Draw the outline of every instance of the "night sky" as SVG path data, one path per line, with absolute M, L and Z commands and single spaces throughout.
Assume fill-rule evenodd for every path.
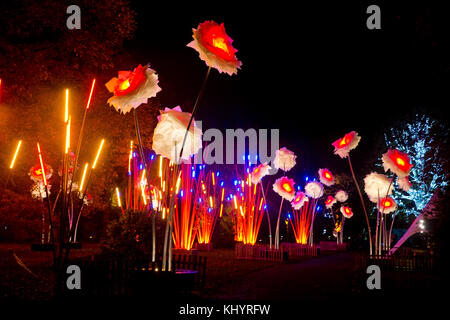
M 300 166 L 314 171 L 321 166 L 337 167 L 347 165 L 333 156 L 331 142 L 352 130 L 358 131 L 363 138 L 356 158 L 364 156 L 386 128 L 418 111 L 426 112 L 436 117 L 446 118 L 449 99 L 447 92 L 449 72 L 448 38 L 445 33 L 449 28 L 444 10 L 429 5 L 391 4 L 380 2 L 382 30 L 367 30 L 366 25 L 366 7 L 372 3 L 349 4 L 345 2 L 292 5 L 275 2 L 244 7 L 228 2 L 219 7 L 197 3 L 181 5 L 171 3 L 164 7 L 156 7 L 154 2 L 134 1 L 131 6 L 137 11 L 138 28 L 133 40 L 125 44 L 140 64 L 149 63 L 159 74 L 162 92 L 158 95 L 163 106 L 173 107 L 180 104 L 185 111 L 190 111 L 207 68 L 196 51 L 185 46 L 192 40 L 192 28 L 204 21 L 211 19 L 219 23 L 224 22 L 228 34 L 233 38 L 238 57 L 243 63 L 242 69 L 232 77 L 213 70 L 196 118 L 203 121 L 203 128 L 215 127 L 224 130 L 228 128 L 280 128 L 280 147 L 285 146 L 298 154 Z

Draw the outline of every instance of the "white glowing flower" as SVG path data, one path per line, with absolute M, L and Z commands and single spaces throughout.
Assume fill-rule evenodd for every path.
M 348 197 L 347 191 L 346 193 L 344 190 L 340 190 L 335 194 L 335 197 L 339 202 L 343 202 L 347 201 Z
M 284 147 L 276 151 L 276 153 L 274 161 L 274 165 L 276 169 L 280 169 L 286 172 L 293 168 L 295 166 L 296 162 L 296 155 L 291 151 Z
M 309 182 L 305 187 L 305 191 L 308 196 L 315 199 L 320 198 L 323 194 L 323 186 L 321 183 L 313 181 L 314 182 Z
M 304 192 L 298 191 L 295 196 L 296 197 L 292 200 L 291 204 L 293 208 L 293 209 L 298 210 L 307 202 L 309 201 L 309 199 Z
M 33 184 L 30 191 L 31 191 L 31 195 L 33 199 L 43 199 L 47 197 L 46 190 L 45 192 L 45 187 L 43 183 L 39 181 L 37 181 L 37 182 Z M 47 184 L 47 189 L 49 197 L 50 195 L 50 193 L 51 185 Z
M 294 180 L 290 179 L 285 176 L 281 177 L 282 178 L 277 179 L 273 185 L 273 190 L 286 200 L 291 201 L 294 199 L 295 195 L 294 184 Z
M 118 112 L 127 113 L 133 109 L 138 107 L 142 104 L 147 103 L 148 99 L 156 96 L 156 95 L 161 89 L 158 85 L 158 76 L 154 70 L 147 65 L 143 67 L 140 65 L 132 71 L 119 71 L 118 78 L 112 78 L 106 85 L 107 89 L 115 94 L 106 101 L 115 108 Z
M 351 150 L 355 149 L 359 143 L 359 142 L 361 138 L 356 131 L 350 131 L 352 132 L 346 134 L 344 137 L 339 139 L 332 143 L 333 147 L 335 148 L 334 153 L 338 155 L 342 158 L 346 158 Z
M 411 187 L 412 185 L 407 175 L 406 177 L 400 178 L 397 179 L 398 184 L 400 189 L 407 192 Z
M 154 131 L 152 148 L 156 153 L 165 157 L 177 164 L 181 162 L 179 156 L 188 125 L 191 115 L 190 113 L 182 112 L 178 106 L 177 108 L 166 110 L 162 112 L 157 125 Z M 193 120 L 188 133 L 181 158 L 183 160 L 187 160 L 201 149 L 202 145 L 202 130 L 195 125 L 195 121 Z
M 370 201 L 376 203 L 378 202 L 378 199 L 386 196 L 392 194 L 391 179 L 387 178 L 385 175 L 373 172 L 369 174 L 364 178 L 365 187 L 364 189 L 369 198 Z
M 240 69 L 242 63 L 236 58 L 235 54 L 237 51 L 232 45 L 233 40 L 226 34 L 223 23 L 220 25 L 213 21 L 206 21 L 199 24 L 198 29 L 193 29 L 193 41 L 186 46 L 193 48 L 199 53 L 200 59 L 204 61 L 208 66 L 217 69 L 220 73 L 224 72 L 230 75 L 236 74 L 238 69 Z
M 251 174 L 251 180 L 252 184 L 256 184 L 260 182 L 262 178 L 268 174 L 271 167 L 266 163 L 262 163 L 254 168 Z

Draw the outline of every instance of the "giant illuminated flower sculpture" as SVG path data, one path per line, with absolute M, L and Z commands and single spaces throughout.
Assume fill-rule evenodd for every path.
M 291 203 L 293 209 L 298 210 L 304 205 L 304 203 L 309 201 L 309 199 L 304 192 L 298 191 L 295 196 Z
M 340 202 L 344 202 L 347 201 L 348 197 L 347 191 L 346 193 L 344 190 L 338 190 L 340 191 L 336 192 L 335 196 L 336 200 Z
M 328 196 L 324 203 L 325 203 L 326 208 L 329 209 L 338 201 L 332 196 Z
M 106 84 L 107 89 L 115 95 L 108 99 L 108 103 L 114 107 L 118 112 L 127 113 L 136 108 L 142 104 L 147 103 L 148 99 L 156 96 L 156 95 L 161 89 L 158 85 L 158 75 L 147 65 L 143 67 L 140 65 L 132 71 L 118 71 L 118 78 L 114 77 Z
M 379 202 L 377 205 L 378 210 L 386 214 L 394 212 L 397 208 L 397 204 L 393 198 L 391 197 L 383 197 Z
M 344 217 L 347 218 L 351 218 L 353 215 L 353 213 L 350 207 L 346 206 L 341 206 L 340 210 Z
M 371 202 L 377 203 L 379 198 L 388 195 L 392 194 L 391 179 L 387 178 L 385 175 L 373 172 L 369 174 L 364 178 L 365 187 L 364 189 L 369 198 Z
M 181 162 L 179 158 L 186 131 L 191 115 L 190 113 L 182 112 L 180 107 L 178 105 L 176 108 L 170 109 L 166 108 L 158 118 L 159 122 L 154 130 L 152 149 L 158 154 L 163 156 L 169 159 L 173 162 L 177 164 Z M 198 152 L 202 145 L 202 130 L 195 125 L 195 121 L 193 120 L 188 133 L 181 157 L 181 159 L 188 160 L 190 157 Z
M 242 63 L 237 59 L 235 55 L 237 51 L 232 45 L 233 40 L 227 35 L 223 23 L 220 25 L 213 21 L 206 21 L 199 24 L 198 28 L 193 30 L 193 41 L 186 46 L 193 48 L 199 53 L 200 59 L 204 61 L 208 66 L 216 69 L 220 72 L 226 73 L 230 75 L 236 74 L 238 69 L 240 69 Z
M 361 138 L 356 131 L 350 131 L 352 132 L 346 134 L 344 137 L 339 139 L 332 143 L 333 147 L 335 148 L 334 153 L 338 155 L 342 158 L 346 158 L 351 150 L 355 149 L 359 143 L 359 142 Z
M 409 156 L 405 153 L 399 151 L 395 149 L 389 149 L 386 153 L 382 155 L 382 160 L 384 169 L 386 172 L 389 170 L 395 174 L 400 178 L 403 178 L 409 175 L 411 169 L 413 165 L 411 164 Z
M 310 197 L 315 199 L 320 198 L 323 194 L 323 186 L 321 183 L 314 181 L 313 182 L 309 182 L 305 187 L 305 193 Z
M 30 179 L 34 181 L 35 182 L 43 182 L 43 178 L 41 166 L 42 165 L 38 164 L 30 169 L 29 173 Z M 46 179 L 47 181 L 52 177 L 53 171 L 52 167 L 46 164 L 44 164 L 44 167 Z
M 277 193 L 283 198 L 289 201 L 291 201 L 295 198 L 294 180 L 290 179 L 285 176 L 282 177 L 278 179 L 277 179 L 273 185 L 273 190 Z
M 274 165 L 276 169 L 280 169 L 284 171 L 288 171 L 294 167 L 296 163 L 296 155 L 291 151 L 284 147 L 276 151 L 276 153 L 274 161 Z
M 262 178 L 268 174 L 271 167 L 266 163 L 262 163 L 254 168 L 251 174 L 251 180 L 252 184 L 256 184 L 260 182 Z
M 405 177 L 396 179 L 400 189 L 407 192 L 411 187 L 412 185 L 410 181 L 408 176 Z
M 319 172 L 319 178 L 321 183 L 327 186 L 330 186 L 334 184 L 335 183 L 335 179 L 331 172 L 327 169 L 319 169 L 318 174 Z

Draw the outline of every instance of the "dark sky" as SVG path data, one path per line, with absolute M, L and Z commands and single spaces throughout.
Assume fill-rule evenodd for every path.
M 242 69 L 234 77 L 212 71 L 206 93 L 195 118 L 203 120 L 203 128 L 280 128 L 280 146 L 285 146 L 300 155 L 300 165 L 306 167 L 335 166 L 337 161 L 330 143 L 352 129 L 358 131 L 362 137 L 360 157 L 371 148 L 370 144 L 391 124 L 406 118 L 415 111 L 424 111 L 441 118 L 447 115 L 448 102 L 449 68 L 448 36 L 449 24 L 443 9 L 426 4 L 414 5 L 407 2 L 395 5 L 381 2 L 382 30 L 370 30 L 366 29 L 366 7 L 374 2 L 349 3 L 345 1 L 289 4 L 280 2 L 258 3 L 252 6 L 244 6 L 237 2 L 223 2 L 219 8 L 191 2 L 182 6 L 171 2 L 164 7 L 156 7 L 153 1 L 136 1 L 131 4 L 137 12 L 138 28 L 135 38 L 126 45 L 135 52 L 136 59 L 143 64 L 148 62 L 159 73 L 162 90 L 159 97 L 164 106 L 172 107 L 180 104 L 185 111 L 190 111 L 207 67 L 198 57 L 198 53 L 185 45 L 192 40 L 192 28 L 204 21 L 211 19 L 219 23 L 224 22 L 228 34 L 233 38 L 238 57 L 243 63 Z

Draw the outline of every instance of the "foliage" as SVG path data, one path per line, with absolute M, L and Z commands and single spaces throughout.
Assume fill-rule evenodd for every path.
M 449 181 L 448 172 L 448 129 L 439 121 L 422 114 L 416 114 L 414 119 L 399 126 L 391 128 L 385 135 L 386 146 L 389 148 L 395 148 L 406 153 L 410 156 L 414 166 L 411 171 L 409 178 L 412 184 L 411 188 L 407 193 L 398 188 L 394 188 L 393 195 L 399 205 L 400 210 L 404 210 L 407 215 L 413 214 L 417 216 L 425 207 L 433 195 L 436 189 L 445 189 Z

